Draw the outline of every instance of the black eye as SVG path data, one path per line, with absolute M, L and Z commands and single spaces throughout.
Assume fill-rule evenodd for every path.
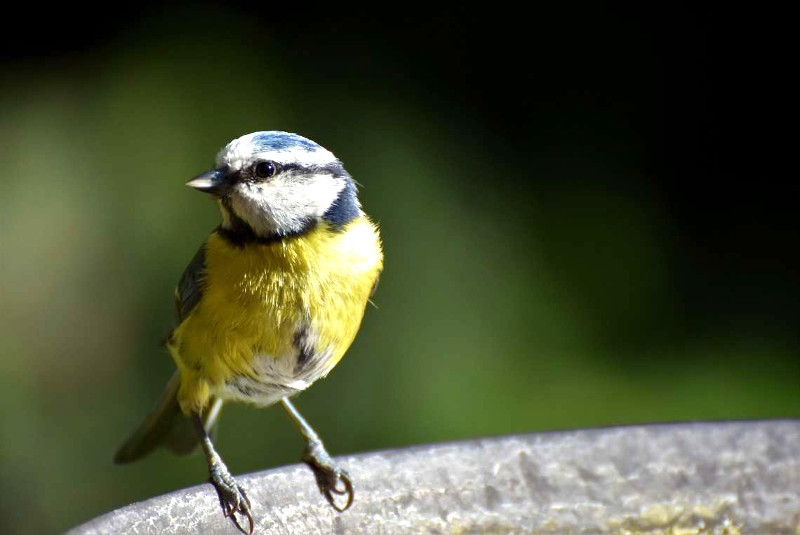
M 276 166 L 273 162 L 269 161 L 264 161 L 257 164 L 255 168 L 255 173 L 257 177 L 263 179 L 268 178 L 272 176 L 276 173 Z

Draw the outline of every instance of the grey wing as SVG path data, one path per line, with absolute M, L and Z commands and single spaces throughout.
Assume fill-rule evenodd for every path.
M 175 290 L 176 304 L 176 310 L 175 325 L 176 327 L 182 323 L 195 307 L 202 297 L 203 283 L 203 278 L 206 265 L 205 244 L 203 244 L 197 252 L 186 268 Z

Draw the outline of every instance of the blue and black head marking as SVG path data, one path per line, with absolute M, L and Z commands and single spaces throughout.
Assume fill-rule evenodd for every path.
M 256 134 L 252 140 L 253 146 L 259 151 L 279 151 L 300 148 L 311 152 L 323 147 L 308 139 L 293 133 L 275 131 L 273 132 L 264 132 Z
M 363 215 L 358 198 L 356 184 L 335 155 L 313 141 L 296 134 L 280 131 L 261 131 L 246 135 L 232 141 L 217 154 L 217 169 L 193 179 L 188 185 L 217 196 L 223 213 L 223 224 L 219 233 L 237 246 L 253 242 L 268 243 L 305 234 L 321 223 L 333 231 L 342 231 L 347 224 Z M 271 174 L 260 174 L 257 167 L 265 162 L 271 163 Z
M 335 201 L 322 217 L 334 230 L 340 230 L 347 224 L 361 215 L 361 210 L 357 195 L 357 188 L 355 182 L 345 170 L 342 163 L 338 159 L 323 166 L 305 168 L 305 170 L 327 173 L 334 177 L 345 179 L 345 186 Z M 285 132 L 264 132 L 253 137 L 253 144 L 259 151 L 274 150 L 278 151 L 296 148 L 301 148 L 309 152 L 322 149 L 320 145 L 299 135 Z M 298 169 L 302 167 L 298 164 L 285 165 L 283 170 Z
M 354 180 L 342 169 L 339 163 L 340 168 L 345 179 L 345 186 L 339 194 L 337 198 L 327 211 L 323 214 L 322 219 L 329 223 L 331 227 L 337 230 L 341 230 L 349 223 L 362 215 L 360 206 L 357 195 L 357 188 Z
M 345 185 L 335 201 L 322 217 L 333 229 L 340 230 L 347 224 L 361 215 L 361 210 L 357 194 L 357 186 L 340 161 L 338 159 L 321 166 L 304 166 L 300 164 L 287 164 L 282 167 L 283 171 L 300 170 L 329 174 L 333 177 L 344 179 Z M 295 134 L 284 132 L 265 132 L 254 136 L 253 143 L 259 151 L 274 150 L 278 151 L 299 148 L 312 152 L 323 147 L 308 139 Z

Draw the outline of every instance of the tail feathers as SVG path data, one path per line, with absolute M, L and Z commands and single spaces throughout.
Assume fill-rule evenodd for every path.
M 130 463 L 143 457 L 160 447 L 164 447 L 176 454 L 183 455 L 189 454 L 196 450 L 199 443 L 199 438 L 190 418 L 183 414 L 177 400 L 177 395 L 180 384 L 180 376 L 177 371 L 168 383 L 164 393 L 158 403 L 145 420 L 117 452 L 114 457 L 114 463 L 119 464 Z M 214 398 L 202 415 L 203 423 L 207 433 L 212 434 L 222 406 L 221 399 Z

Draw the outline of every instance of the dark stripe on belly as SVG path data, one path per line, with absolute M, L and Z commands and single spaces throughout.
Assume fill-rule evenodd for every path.
M 293 346 L 298 350 L 298 355 L 294 370 L 295 375 L 299 375 L 307 364 L 311 361 L 314 354 L 313 348 L 309 347 L 308 339 L 309 335 L 307 325 L 303 325 L 296 333 L 293 340 Z
M 253 397 L 260 392 L 251 385 L 244 382 L 245 381 L 237 380 L 232 384 L 243 396 L 248 397 Z

